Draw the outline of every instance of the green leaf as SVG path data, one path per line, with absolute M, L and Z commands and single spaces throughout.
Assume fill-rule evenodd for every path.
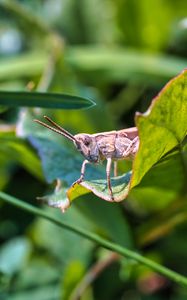
M 60 144 L 55 141 L 42 137 L 30 135 L 29 139 L 32 144 L 37 150 L 40 156 L 42 163 L 44 174 L 48 182 L 52 183 L 51 182 L 57 179 L 60 179 L 64 181 L 69 185 L 70 185 L 76 180 L 80 177 L 81 166 L 83 159 L 81 155 L 76 155 L 78 154 L 66 146 Z M 96 166 L 90 165 L 87 170 L 86 177 L 90 179 L 94 176 L 96 179 L 104 173 Z
M 142 179 L 140 184 L 132 189 L 130 196 L 131 196 L 131 200 L 136 202 L 140 208 L 146 211 L 159 211 L 165 208 L 173 201 L 180 195 L 182 196 L 186 182 L 186 175 L 184 171 L 183 165 L 181 162 L 181 155 L 179 151 L 175 151 L 174 153 L 170 154 L 165 157 L 158 163 L 154 166 L 146 173 Z M 187 148 L 183 147 L 183 153 L 187 156 Z
M 27 260 L 30 254 L 31 248 L 31 246 L 28 239 L 19 237 L 21 238 L 15 238 L 6 243 L 1 249 L 0 254 L 0 270 L 5 273 L 11 275 L 21 269 L 21 268 L 25 263 Z
M 133 165 L 133 172 L 131 184 L 131 188 L 139 184 L 141 180 L 148 170 L 156 163 L 167 153 L 176 146 L 178 146 L 182 161 L 183 159 L 183 155 L 181 149 L 181 144 L 185 137 L 187 132 L 187 70 L 184 70 L 181 74 L 168 83 L 154 100 L 148 110 L 143 114 L 136 114 L 136 124 L 138 128 L 140 140 L 140 146 Z
M 72 186 L 68 192 L 69 198 L 70 196 L 71 201 L 78 196 L 86 194 L 86 190 L 92 191 L 94 194 L 102 199 L 107 201 L 112 202 L 111 199 L 108 189 L 106 181 L 106 179 L 102 179 L 98 180 L 84 181 L 79 184 L 76 184 Z M 131 172 L 129 172 L 119 177 L 111 178 L 111 180 L 112 190 L 115 197 L 115 202 L 119 202 L 126 198 L 128 193 L 130 180 L 131 176 Z
M 0 91 L 0 105 L 15 107 L 19 106 L 36 107 L 52 108 L 59 109 L 78 109 L 91 107 L 96 104 L 92 101 L 92 100 L 81 97 L 55 93 L 23 92 L 18 92 Z
M 33 288 L 28 291 L 17 291 L 9 295 L 8 294 L 8 299 L 11 300 L 26 300 L 24 299 L 30 300 L 34 299 L 47 300 L 52 300 L 50 299 L 56 300 L 60 299 L 60 289 L 59 285 L 55 283 L 47 286 L 41 286 L 37 288 Z
M 14 137 L 7 137 L 7 133 L 3 135 L 1 132 L 0 137 L 0 154 L 7 158 L 7 160 L 11 160 L 12 161 L 17 162 L 30 172 L 32 174 L 36 177 L 41 180 L 43 180 L 43 177 L 40 162 L 38 158 L 35 153 L 33 153 L 32 149 L 29 148 L 24 141 Z
M 43 52 L 34 52 L 35 53 L 31 52 L 25 54 L 14 56 L 16 57 L 11 57 L 0 59 L 0 66 L 1 64 L 0 73 L 0 80 L 8 80 L 12 79 L 15 80 L 16 78 L 34 76 L 38 75 L 42 73 L 46 65 L 48 60 L 48 56 L 47 53 Z
M 63 300 L 66 300 L 71 299 L 70 295 L 74 289 L 78 284 L 81 280 L 85 272 L 85 268 L 83 266 L 80 262 L 76 260 L 72 260 L 66 267 L 65 271 L 64 272 L 64 279 L 62 283 L 63 296 Z
M 94 246 L 93 242 L 89 241 L 85 241 L 82 237 L 72 232 L 61 231 L 58 227 L 51 223 L 41 219 L 37 219 L 33 224 L 30 233 L 34 242 L 38 247 L 41 247 L 51 254 L 58 261 L 62 263 L 64 267 L 69 265 L 70 261 L 79 261 L 86 268 L 90 262 L 90 254 Z M 84 215 L 81 214 L 75 206 L 74 206 L 63 215 L 57 210 L 53 210 L 52 213 L 57 219 L 66 221 L 70 224 L 74 224 L 76 227 L 81 226 L 91 231 L 93 227 L 90 221 L 86 219 Z M 51 211 L 50 207 L 45 207 L 42 211 Z M 51 239 L 47 238 L 50 236 L 54 238 Z M 64 270 L 60 268 L 60 272 Z M 82 245 L 80 247 L 77 245 Z
M 50 264 L 47 260 L 45 256 L 39 257 L 36 255 L 32 255 L 27 263 L 21 270 L 15 281 L 14 286 L 16 286 L 17 291 L 18 290 L 27 290 L 31 288 L 32 289 L 34 285 L 35 287 L 48 286 L 58 280 L 62 270 L 58 270 L 55 264 Z

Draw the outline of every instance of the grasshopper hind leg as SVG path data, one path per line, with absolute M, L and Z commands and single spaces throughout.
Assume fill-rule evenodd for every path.
M 118 175 L 118 165 L 117 161 L 114 161 L 114 177 L 117 177 Z
M 112 159 L 111 158 L 107 158 L 106 174 L 107 176 L 107 184 L 110 196 L 111 196 L 111 202 L 115 201 L 114 198 L 112 190 L 111 182 L 110 177 L 112 163 Z

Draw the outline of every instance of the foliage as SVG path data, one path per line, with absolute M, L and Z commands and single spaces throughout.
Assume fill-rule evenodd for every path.
M 0 0 L 0 190 L 1 203 L 0 238 L 0 299 L 72 299 L 140 299 L 163 300 L 167 294 L 170 300 L 186 299 L 186 287 L 179 286 L 186 283 L 186 225 L 187 215 L 186 211 L 187 149 L 186 139 L 187 127 L 187 70 L 182 71 L 187 66 L 186 51 L 186 19 L 182 19 L 187 8 L 185 1 L 172 2 L 164 1 L 134 1 L 64 0 L 30 1 Z M 90 165 L 86 170 L 86 180 L 80 185 L 70 186 L 80 175 L 82 157 L 70 142 L 33 122 L 33 118 L 42 119 L 42 115 L 48 115 L 73 134 L 84 132 L 93 133 L 137 126 L 140 138 L 140 148 L 133 163 L 121 161 L 119 166 L 120 176 L 111 180 L 117 200 L 127 199 L 118 203 L 109 203 L 100 198 L 107 199 L 105 165 L 98 166 Z M 63 215 L 60 210 L 47 207 L 42 202 L 61 208 L 68 206 L 66 192 L 72 205 Z M 54 224 L 68 228 L 73 232 L 62 229 Z M 15 198 L 24 199 L 22 203 Z M 180 284 L 172 283 L 171 279 Z

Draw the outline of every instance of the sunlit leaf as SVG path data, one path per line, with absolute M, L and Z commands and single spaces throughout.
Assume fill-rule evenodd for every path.
M 164 156 L 168 152 L 177 145 L 181 156 L 181 165 L 182 163 L 183 157 L 181 149 L 181 144 L 185 137 L 187 132 L 187 70 L 184 70 L 181 74 L 169 82 L 154 100 L 148 110 L 143 114 L 137 114 L 136 119 L 136 124 L 139 131 L 140 143 L 140 147 L 133 166 L 133 175 L 131 183 L 131 187 L 136 186 L 141 180 L 148 170 Z

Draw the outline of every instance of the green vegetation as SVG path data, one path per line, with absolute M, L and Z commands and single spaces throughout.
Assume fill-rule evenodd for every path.
M 0 216 L 0 299 L 23 300 L 67 300 L 111 300 L 116 299 L 145 300 L 182 300 L 187 298 L 187 254 L 186 239 L 187 217 L 187 139 L 187 56 L 187 27 L 183 12 L 187 10 L 186 2 L 151 1 L 59 0 L 36 1 L 0 0 Z M 34 122 L 34 118 L 42 120 L 44 115 L 50 116 L 64 128 L 73 134 L 84 132 L 93 133 L 138 126 L 140 146 L 134 161 L 119 161 L 119 177 L 111 179 L 114 194 L 119 203 L 107 203 L 108 191 L 106 183 L 105 165 L 89 165 L 86 170 L 85 182 L 71 186 L 74 181 L 79 178 L 83 158 L 71 142 Z M 67 196 L 72 205 L 63 214 L 59 208 L 67 207 Z

